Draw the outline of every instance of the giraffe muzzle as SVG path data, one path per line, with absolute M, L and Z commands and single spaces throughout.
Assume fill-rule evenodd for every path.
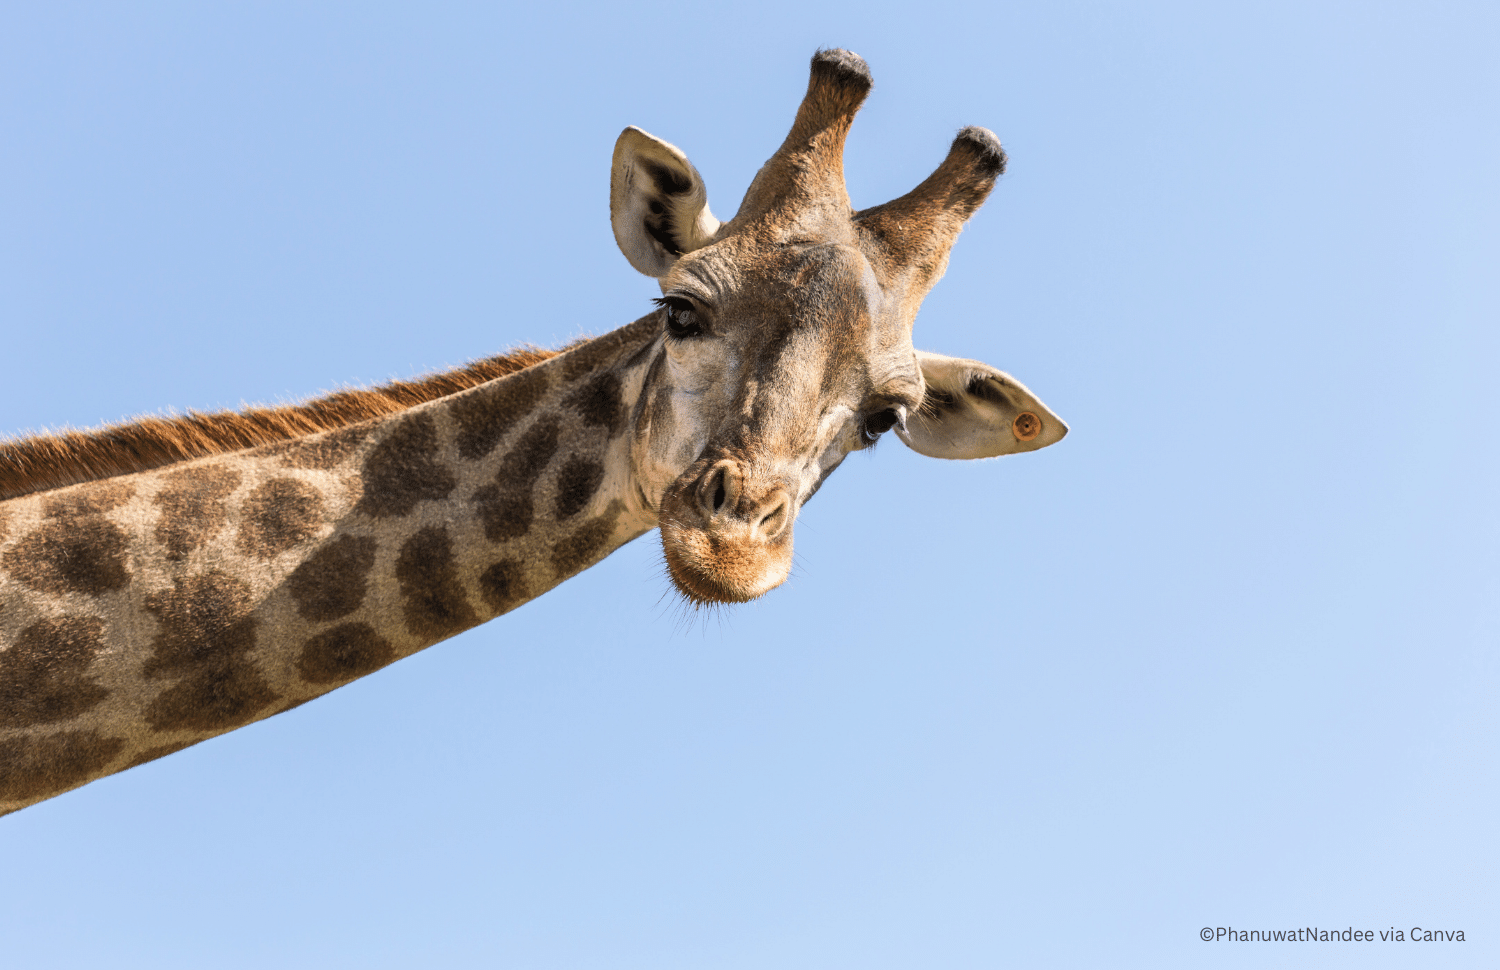
M 674 585 L 692 602 L 744 602 L 758 597 L 786 580 L 791 563 L 794 508 L 790 490 L 779 480 L 760 480 L 748 474 L 736 459 L 726 458 L 700 465 L 683 475 L 663 499 L 660 519 L 664 553 Z

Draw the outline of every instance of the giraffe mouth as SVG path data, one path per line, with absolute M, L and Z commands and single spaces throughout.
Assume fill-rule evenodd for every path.
M 748 602 L 786 581 L 792 561 L 793 504 L 786 490 L 774 482 L 763 488 L 748 480 L 738 462 L 732 459 L 700 462 L 695 474 L 684 474 L 662 500 L 660 522 L 664 555 L 673 584 L 684 597 L 695 604 Z
M 682 595 L 694 604 L 747 602 L 759 597 L 784 582 L 789 574 L 792 560 L 791 529 L 785 529 L 779 541 L 767 542 L 748 534 L 748 529 L 698 527 L 664 516 L 661 525 L 663 551 L 673 583 Z

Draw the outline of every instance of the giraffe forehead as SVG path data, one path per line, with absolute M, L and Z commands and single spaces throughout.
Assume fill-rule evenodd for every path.
M 857 225 L 855 214 L 845 206 L 808 206 L 776 218 L 744 226 L 729 224 L 711 244 L 681 256 L 661 282 L 664 294 L 684 284 L 718 301 L 746 291 L 790 306 L 863 302 L 887 308 L 887 315 L 903 314 L 909 318 L 932 282 L 931 273 L 913 273 L 921 261 L 894 251 L 885 239 Z
M 809 331 L 817 334 L 813 342 L 833 343 L 840 355 L 864 355 L 870 345 L 869 336 L 892 320 L 892 308 L 899 306 L 881 284 L 872 264 L 855 245 L 811 241 L 788 244 L 750 246 L 731 238 L 721 250 L 716 245 L 684 257 L 662 283 L 663 293 L 691 296 L 705 304 L 713 318 L 715 333 L 736 343 L 747 360 L 762 359 L 787 343 L 789 331 Z M 811 345 L 805 339 L 798 341 L 804 350 Z
M 817 252 L 805 254 L 796 277 L 794 304 L 781 314 L 773 315 L 762 336 L 757 377 L 767 389 L 784 387 L 790 379 L 806 385 L 791 394 L 795 402 L 809 404 L 818 399 L 825 408 L 830 397 L 866 392 L 895 370 L 901 358 L 911 356 L 909 334 L 899 318 L 899 305 L 882 286 L 869 262 L 851 247 L 819 247 Z

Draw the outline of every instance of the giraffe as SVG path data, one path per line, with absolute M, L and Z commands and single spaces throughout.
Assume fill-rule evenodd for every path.
M 961 460 L 1034 450 L 1061 440 L 1068 427 L 1021 384 L 987 364 L 915 350 L 911 330 L 921 300 L 944 271 L 953 240 L 1004 171 L 1005 154 L 990 131 L 965 127 L 934 173 L 904 197 L 856 212 L 842 179 L 844 136 L 873 82 L 863 59 L 841 49 L 815 54 L 808 88 L 786 140 L 757 174 L 732 220 L 713 217 L 702 178 L 681 150 L 632 126 L 621 134 L 612 159 L 610 212 L 617 243 L 632 266 L 660 283 L 653 311 L 614 332 L 553 352 L 520 353 L 421 381 L 340 394 L 299 406 L 145 421 L 105 430 L 26 438 L 0 448 L 0 810 L 3 814 L 294 707 L 535 598 L 657 526 L 672 584 L 690 604 L 737 603 L 761 596 L 788 576 L 796 515 L 841 460 L 890 432 L 921 455 Z

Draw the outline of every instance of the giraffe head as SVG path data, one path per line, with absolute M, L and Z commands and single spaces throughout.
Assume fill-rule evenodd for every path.
M 1064 437 L 1066 425 L 1016 380 L 988 365 L 914 350 L 911 331 L 921 301 L 943 271 L 961 226 L 981 205 L 1005 167 L 1005 156 L 994 134 L 974 126 L 959 132 L 945 161 L 918 188 L 884 205 L 855 212 L 845 189 L 842 154 L 848 127 L 873 83 L 861 57 L 832 49 L 814 55 L 809 88 L 785 142 L 757 174 L 733 220 L 722 224 L 710 213 L 704 181 L 682 151 L 634 127 L 624 130 L 614 152 L 610 212 L 617 241 L 634 268 L 659 280 L 661 328 L 637 409 L 633 461 L 638 487 L 659 513 L 666 561 L 677 589 L 694 602 L 738 602 L 755 598 L 784 581 L 790 569 L 793 525 L 801 506 L 850 452 L 869 447 L 887 431 L 921 454 L 943 458 L 981 458 L 1041 448 Z

